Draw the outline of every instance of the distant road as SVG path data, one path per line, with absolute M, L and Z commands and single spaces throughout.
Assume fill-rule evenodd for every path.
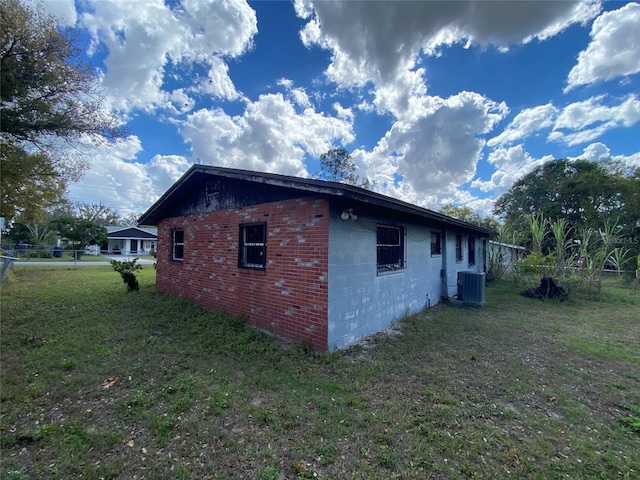
M 94 266 L 110 266 L 109 260 L 84 261 L 84 260 L 76 262 L 72 261 L 51 262 L 43 261 L 15 261 L 13 264 L 14 267 L 42 266 L 51 267 L 71 267 Z M 137 257 L 131 257 L 118 255 L 108 258 L 123 261 L 129 261 Z M 138 259 L 138 264 L 143 265 L 151 265 L 155 263 L 155 260 L 145 259 Z

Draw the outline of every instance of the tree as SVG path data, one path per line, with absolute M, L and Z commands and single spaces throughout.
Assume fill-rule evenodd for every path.
M 32 244 L 36 243 L 32 232 L 26 223 L 16 222 L 11 228 L 6 236 L 11 242 L 16 244 L 21 243 L 28 244 Z
M 343 183 L 364 188 L 372 188 L 372 184 L 368 179 L 360 180 L 359 176 L 355 174 L 356 166 L 350 154 L 343 148 L 332 149 L 320 156 L 321 171 L 315 176 L 320 179 L 334 182 Z
M 54 243 L 56 234 L 49 225 L 29 223 L 16 222 L 12 227 L 7 236 L 12 242 L 17 244 L 22 243 L 36 245 L 46 245 Z
M 60 199 L 64 194 L 66 187 L 66 181 L 59 174 L 50 158 L 43 153 L 29 154 L 19 147 L 3 142 L 0 146 L 0 214 L 9 222 L 17 216 L 24 222 L 38 222 L 43 220 L 46 210 Z
M 537 168 L 514 183 L 510 189 L 495 202 L 494 214 L 502 216 L 506 225 L 515 230 L 528 233 L 528 246 L 532 246 L 532 239 L 528 222 L 532 217 L 542 216 L 552 222 L 562 218 L 566 220 L 566 229 L 571 232 L 567 240 L 574 238 L 588 228 L 600 231 L 608 220 L 620 225 L 620 242 L 628 241 L 635 245 L 635 239 L 640 238 L 640 169 L 611 169 L 605 164 L 584 160 L 561 159 L 549 162 Z M 542 247 L 546 251 L 553 247 L 550 236 Z
M 60 200 L 47 209 L 48 216 L 49 220 L 59 217 L 66 216 L 76 216 L 76 211 L 75 204 L 71 202 L 68 198 L 61 198 Z
M 620 221 L 629 229 L 633 229 L 634 225 L 636 230 L 633 230 L 636 235 L 640 243 L 640 167 L 636 167 L 624 175 L 619 175 L 618 180 L 621 194 L 624 204 L 625 215 L 621 216 Z
M 79 217 L 88 220 L 93 221 L 103 226 L 116 225 L 120 222 L 120 216 L 117 211 L 109 207 L 105 206 L 102 202 L 98 203 L 89 203 L 81 202 L 76 205 Z
M 598 228 L 606 218 L 619 218 L 621 222 L 628 226 L 636 221 L 638 212 L 629 211 L 627 207 L 632 205 L 632 190 L 640 188 L 640 177 L 630 178 L 612 173 L 602 165 L 593 161 L 563 159 L 545 163 L 520 179 L 503 195 L 495 203 L 494 214 L 502 216 L 507 224 L 524 226 L 526 221 L 524 216 L 541 214 L 550 219 L 565 218 L 571 227 L 578 229 L 587 226 Z M 628 190 L 629 196 L 624 194 Z
M 42 7 L 13 0 L 0 0 L 0 141 L 2 149 L 2 176 L 9 175 L 12 183 L 31 193 L 34 204 L 31 209 L 34 213 L 50 200 L 49 194 L 53 190 L 59 190 L 65 182 L 79 179 L 87 164 L 58 153 L 61 143 L 88 139 L 96 143 L 124 136 L 124 130 L 118 127 L 118 119 L 106 110 L 94 72 L 90 65 L 81 61 L 72 29 L 59 30 L 56 18 L 43 12 Z M 11 188 L 3 184 L 3 197 L 2 212 L 9 222 L 26 207 L 18 196 L 17 204 L 10 194 Z M 32 160 L 32 155 L 44 155 L 44 168 Z M 47 186 L 40 195 L 42 184 Z
M 121 226 L 134 226 L 138 225 L 138 220 L 144 212 L 131 211 L 125 215 L 120 218 L 118 225 Z
M 499 222 L 491 216 L 483 217 L 468 206 L 456 206 L 449 202 L 440 209 L 439 213 L 449 216 L 468 223 L 480 226 L 490 231 L 497 232 L 500 226 Z
M 104 244 L 107 240 L 107 232 L 105 227 L 94 221 L 71 216 L 61 216 L 50 221 L 51 228 L 55 228 L 59 235 L 77 244 L 82 248 L 90 244 Z
M 97 138 L 115 138 L 122 133 L 117 127 L 117 120 L 105 111 L 94 73 L 90 65 L 81 61 L 72 29 L 59 30 L 56 17 L 44 14 L 41 7 L 23 5 L 19 0 L 0 0 L 1 15 L 0 30 L 1 45 L 0 50 L 1 73 L 0 77 L 1 119 L 2 138 L 14 144 L 24 142 L 40 145 L 49 137 L 73 139 L 88 135 Z

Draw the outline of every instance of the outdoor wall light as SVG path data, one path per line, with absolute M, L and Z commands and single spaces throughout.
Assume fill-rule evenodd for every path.
M 343 211 L 341 215 L 341 219 L 345 221 L 350 219 L 355 221 L 357 219 L 357 215 L 353 214 L 353 209 L 347 209 Z

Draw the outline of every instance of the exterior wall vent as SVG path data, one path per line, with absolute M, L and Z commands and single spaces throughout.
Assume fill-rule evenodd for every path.
M 463 303 L 475 306 L 483 306 L 485 302 L 485 273 L 472 272 L 468 271 L 458 272 L 458 281 L 457 279 L 458 291 L 457 300 L 462 301 Z

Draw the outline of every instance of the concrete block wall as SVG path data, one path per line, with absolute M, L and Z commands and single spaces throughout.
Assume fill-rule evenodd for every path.
M 343 348 L 363 337 L 389 327 L 407 314 L 416 313 L 426 306 L 428 293 L 432 306 L 439 301 L 441 294 L 441 278 L 442 256 L 430 256 L 431 230 L 428 226 L 409 223 L 396 223 L 406 228 L 405 255 L 407 268 L 393 272 L 378 274 L 376 267 L 376 227 L 378 223 L 394 224 L 393 219 L 368 217 L 362 211 L 356 211 L 357 220 L 341 220 L 339 211 L 333 211 L 330 217 L 329 252 L 329 310 L 328 341 L 329 349 Z M 433 229 L 440 231 L 440 227 L 434 225 Z
M 458 277 L 458 272 L 464 271 L 483 272 L 482 239 L 476 237 L 475 248 L 475 265 L 469 265 L 468 260 L 468 240 L 470 233 L 466 232 L 462 232 L 462 261 L 456 261 L 456 230 L 451 229 L 447 231 L 446 239 L 447 243 L 445 250 L 446 251 L 447 281 L 447 288 L 448 296 L 452 296 L 457 295 L 458 291 L 457 281 Z
M 484 272 L 485 265 L 484 264 L 484 256 L 485 254 L 483 246 L 483 238 L 475 235 L 475 265 L 468 265 L 468 257 L 466 257 L 467 261 L 468 271 L 471 271 L 480 273 Z M 468 251 L 466 248 L 467 243 L 465 243 L 465 255 L 467 255 Z M 472 234 L 467 234 L 464 239 L 468 239 L 468 235 Z
M 328 235 L 329 207 L 327 201 L 316 197 L 302 198 L 174 218 L 164 219 L 158 227 L 157 290 L 185 297 L 208 308 L 236 316 L 245 315 L 251 324 L 285 339 L 310 345 L 314 350 L 327 351 L 328 261 Z M 266 221 L 267 237 L 266 270 L 238 269 L 239 224 Z M 171 260 L 171 233 L 174 228 L 183 228 L 185 233 L 184 261 Z

